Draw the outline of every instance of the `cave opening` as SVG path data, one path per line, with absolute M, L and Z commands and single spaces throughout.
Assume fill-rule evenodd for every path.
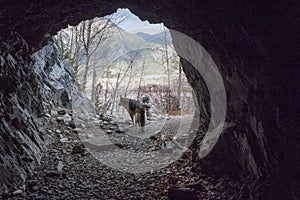
M 174 47 L 171 34 L 167 27 L 162 24 L 151 24 L 147 21 L 142 21 L 128 9 L 118 9 L 115 13 L 99 18 L 99 17 L 80 22 L 77 26 L 71 26 L 58 32 L 55 38 L 61 50 L 61 57 L 65 59 L 71 64 L 74 71 L 75 77 L 80 89 L 84 92 L 100 113 L 110 115 L 118 123 L 118 127 L 122 130 L 127 129 L 131 126 L 134 120 L 130 120 L 130 113 L 133 112 L 119 105 L 120 97 L 124 97 L 139 102 L 143 103 L 146 108 L 145 133 L 149 137 L 159 132 L 163 129 L 166 121 L 176 117 L 188 121 L 184 123 L 192 123 L 195 112 L 195 99 L 192 88 L 187 79 L 182 68 L 182 63 Z M 127 132 L 137 132 L 134 129 Z M 192 130 L 188 127 L 186 132 Z M 79 106 L 73 104 L 73 108 Z
M 0 39 L 0 117 L 0 164 L 0 194 L 11 199 L 30 198 L 54 198 L 58 196 L 65 198 L 95 198 L 110 199 L 122 196 L 142 199 L 168 197 L 172 199 L 181 198 L 200 199 L 298 199 L 299 171 L 298 130 L 295 112 L 299 100 L 293 96 L 297 88 L 295 75 L 297 67 L 295 44 L 296 13 L 298 6 L 288 2 L 271 3 L 267 2 L 250 2 L 242 4 L 236 1 L 218 3 L 194 1 L 185 2 L 177 1 L 100 1 L 96 0 L 76 2 L 66 0 L 53 3 L 42 1 L 23 2 L 19 1 L 4 1 L 0 6 L 1 26 Z M 75 80 L 71 72 L 74 68 L 69 64 L 74 61 L 67 52 L 62 55 L 58 45 L 50 37 L 69 24 L 75 25 L 84 20 L 113 13 L 118 7 L 127 7 L 143 18 L 156 23 L 163 21 L 169 28 L 177 54 L 182 57 L 182 68 L 188 81 L 192 86 L 197 107 L 201 112 L 197 113 L 200 123 L 195 142 L 191 145 L 192 151 L 186 150 L 178 160 L 167 165 L 159 160 L 172 161 L 170 154 L 174 141 L 158 132 L 147 140 L 152 145 L 148 152 L 142 152 L 132 144 L 143 147 L 142 139 L 127 135 L 118 128 L 116 120 L 96 112 L 89 99 L 77 89 L 80 85 L 70 86 Z M 218 117 L 225 115 L 223 111 L 215 113 L 216 109 L 223 106 L 213 94 L 220 94 L 222 83 L 215 80 L 215 76 L 204 76 L 192 56 L 182 56 L 186 51 L 190 55 L 202 55 L 207 54 L 200 48 L 194 51 L 197 46 L 193 41 L 170 29 L 187 34 L 195 41 L 204 46 L 211 56 L 206 60 L 208 65 L 217 64 L 226 89 L 226 122 L 222 124 Z M 106 166 L 117 164 L 110 157 L 115 157 L 124 173 Z M 214 148 L 210 149 L 214 137 L 221 128 L 222 133 Z M 142 167 L 146 175 L 128 173 Z M 92 138 L 99 133 L 98 128 L 104 131 L 106 137 Z M 181 152 L 181 142 L 175 146 L 174 154 Z M 210 130 L 210 124 L 214 127 L 212 134 L 205 134 L 202 130 Z M 151 171 L 153 161 L 162 166 Z M 177 123 L 184 131 L 189 130 L 183 123 Z M 116 112 L 120 108 L 117 101 L 112 111 Z M 200 148 L 205 147 L 201 153 L 196 153 Z M 187 43 L 186 48 L 178 43 Z M 152 152 L 159 151 L 161 157 Z M 87 20 L 84 27 L 90 27 Z M 215 86 L 216 90 L 211 90 L 211 85 Z M 110 74 L 112 70 L 107 70 L 106 75 Z M 214 136 L 205 139 L 204 135 Z M 132 98 L 138 98 L 136 92 Z M 79 105 L 72 110 L 74 104 Z M 102 83 L 102 89 L 107 87 Z M 85 112 L 87 108 L 92 112 Z M 86 140 L 85 146 L 81 143 Z

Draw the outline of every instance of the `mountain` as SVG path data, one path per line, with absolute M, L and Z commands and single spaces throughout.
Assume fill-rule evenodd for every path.
M 164 59 L 165 54 L 163 38 L 161 34 L 150 35 L 145 33 L 143 34 L 137 34 L 126 32 L 123 30 L 118 30 L 114 37 L 110 38 L 103 42 L 101 44 L 90 59 L 90 64 L 96 68 L 97 82 L 101 82 L 102 84 L 106 81 L 109 73 L 109 81 L 115 86 L 119 72 L 124 75 L 130 64 L 132 65 L 132 78 L 130 88 L 138 87 L 141 73 L 143 74 L 143 84 L 163 84 L 166 80 L 165 57 Z M 168 41 L 168 46 L 170 62 L 172 66 L 177 64 L 172 64 L 173 62 L 177 62 L 174 55 L 177 55 L 171 43 L 171 38 L 169 34 Z M 93 70 L 89 70 L 87 81 L 87 94 L 90 94 L 90 89 L 92 84 Z M 178 77 L 177 73 L 177 69 L 171 67 L 170 71 L 172 80 Z M 127 82 L 131 72 L 128 72 L 125 78 Z M 82 66 L 79 75 L 81 79 L 83 67 Z M 124 85 L 120 85 L 120 87 L 125 87 Z
M 100 34 L 94 38 L 93 42 L 91 42 L 90 47 L 91 56 L 89 61 L 90 67 L 87 76 L 87 88 L 91 88 L 93 76 L 93 71 L 95 70 L 98 81 L 101 81 L 101 77 L 107 77 L 110 72 L 110 78 L 115 79 L 118 77 L 118 73 L 125 73 L 126 69 L 131 65 L 132 73 L 132 81 L 138 83 L 141 72 L 142 74 L 150 79 L 157 82 L 159 77 L 161 82 L 166 73 L 165 64 L 165 45 L 164 38 L 162 33 L 154 34 L 149 34 L 141 32 L 137 33 L 129 33 L 116 26 L 112 26 L 110 29 L 110 33 L 114 33 L 112 37 Z M 85 67 L 85 53 L 82 41 L 80 41 L 79 60 L 79 67 L 78 76 L 81 81 Z M 171 35 L 168 30 L 167 34 L 168 54 L 171 63 L 179 61 L 174 60 L 176 53 L 173 47 Z M 71 26 L 61 32 L 60 36 L 64 41 L 67 46 L 72 37 Z M 98 32 L 96 31 L 104 25 L 107 21 L 95 19 L 93 26 L 96 27 L 91 33 L 92 37 Z M 107 37 L 103 42 L 98 43 L 99 38 Z M 172 72 L 178 72 L 174 69 L 171 69 Z M 145 78 L 143 82 L 147 82 Z
M 164 34 L 161 32 L 162 33 L 153 34 L 153 35 L 146 33 L 142 32 L 139 32 L 135 34 L 142 38 L 146 41 L 152 43 L 165 44 Z M 166 40 L 168 45 L 171 45 L 172 43 L 172 39 L 171 35 L 169 31 L 167 31 L 166 34 Z
M 142 64 L 143 59 L 146 58 L 148 62 L 153 61 L 157 61 L 157 59 L 162 57 L 162 45 L 155 43 L 148 42 L 142 38 L 135 34 L 126 32 L 121 30 L 120 29 L 116 35 L 101 43 L 91 58 L 91 63 L 99 63 L 96 65 L 103 66 L 107 66 L 120 61 L 121 60 L 129 61 L 133 55 L 137 54 L 135 61 Z M 90 49 L 94 49 L 93 45 Z

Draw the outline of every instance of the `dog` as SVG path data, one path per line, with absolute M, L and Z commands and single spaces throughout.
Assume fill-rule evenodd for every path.
M 143 127 L 145 126 L 146 118 L 146 106 L 142 103 L 136 100 L 135 100 L 120 96 L 120 99 L 119 106 L 123 106 L 126 109 L 130 116 L 133 123 L 133 125 L 140 125 L 138 126 Z

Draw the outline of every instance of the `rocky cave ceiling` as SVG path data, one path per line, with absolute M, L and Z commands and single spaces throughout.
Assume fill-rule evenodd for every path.
M 3 0 L 0 6 L 0 29 L 1 51 L 6 51 L 13 38 L 19 35 L 28 42 L 28 50 L 21 53 L 29 54 L 41 48 L 50 37 L 69 24 L 74 25 L 84 20 L 98 16 L 103 16 L 113 13 L 119 8 L 128 8 L 136 15 L 144 20 L 148 20 L 153 23 L 163 22 L 168 28 L 185 33 L 200 43 L 212 57 L 219 69 L 225 81 L 225 86 L 228 98 L 228 107 L 227 116 L 228 120 L 238 121 L 241 126 L 239 141 L 237 145 L 240 149 L 245 137 L 250 140 L 250 149 L 256 149 L 258 140 L 265 137 L 266 149 L 260 149 L 252 153 L 257 162 L 258 168 L 268 174 L 278 170 L 281 175 L 287 174 L 289 177 L 293 177 L 297 166 L 293 161 L 297 159 L 295 134 L 298 128 L 295 124 L 299 118 L 297 98 L 293 95 L 299 95 L 297 84 L 296 72 L 299 58 L 296 48 L 297 23 L 296 19 L 300 12 L 298 4 L 287 1 L 281 2 L 260 1 L 256 2 L 220 1 L 206 1 L 190 0 L 185 2 L 181 0 L 152 0 L 120 1 L 114 0 L 104 1 L 96 0 L 76 1 L 72 0 L 50 1 L 27 1 Z M 251 133 L 249 129 L 253 124 L 253 115 L 262 125 L 265 130 L 257 135 Z M 241 153 L 239 158 L 233 158 L 246 168 L 251 168 L 251 164 L 247 163 L 243 150 L 239 149 Z M 258 161 L 265 159 L 260 151 L 266 151 L 269 156 L 265 165 Z M 188 77 L 194 73 L 187 72 Z
M 244 69 L 246 75 L 253 75 L 255 69 L 264 68 L 261 73 L 267 73 L 269 84 L 284 84 L 283 88 L 277 88 L 278 92 L 282 92 L 286 102 L 290 102 L 293 108 L 293 100 L 288 90 L 294 90 L 296 79 L 291 79 L 295 73 L 297 61 L 297 52 L 293 47 L 295 43 L 293 37 L 296 33 L 296 16 L 299 10 L 299 6 L 287 2 L 271 2 L 265 1 L 241 3 L 237 1 L 226 1 L 218 2 L 192 0 L 185 2 L 178 0 L 167 0 L 119 1 L 115 0 L 105 1 L 94 0 L 82 1 L 65 0 L 61 1 L 7 1 L 2 2 L 0 6 L 0 14 L 1 18 L 0 27 L 1 32 L 0 36 L 2 41 L 8 41 L 12 36 L 12 31 L 17 32 L 29 43 L 28 53 L 35 51 L 43 46 L 50 36 L 56 34 L 60 29 L 65 28 L 69 24 L 74 25 L 84 20 L 98 16 L 103 16 L 113 13 L 119 8 L 128 8 L 135 14 L 142 18 L 154 23 L 163 22 L 167 27 L 184 33 L 196 40 L 208 51 L 223 74 L 230 74 L 230 68 L 221 66 L 238 66 Z M 291 118 L 290 114 L 286 113 L 285 119 Z

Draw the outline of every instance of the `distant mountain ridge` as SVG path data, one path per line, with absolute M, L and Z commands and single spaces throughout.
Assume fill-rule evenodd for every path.
M 146 33 L 142 32 L 138 32 L 137 34 L 136 32 L 136 35 L 142 38 L 146 41 L 152 43 L 165 44 L 164 33 L 160 32 L 162 33 L 153 34 L 153 35 Z M 168 45 L 172 44 L 172 39 L 171 35 L 169 31 L 167 31 L 166 34 L 166 40 Z
M 90 57 L 89 62 L 91 68 L 88 72 L 88 82 L 92 81 L 93 73 L 93 68 L 95 67 L 97 76 L 100 77 L 107 67 L 112 67 L 118 70 L 122 70 L 127 67 L 134 57 L 133 67 L 134 67 L 136 71 L 144 65 L 144 75 L 163 74 L 164 72 L 164 63 L 165 50 L 164 52 L 165 44 L 165 39 L 163 33 L 152 34 L 144 33 L 145 32 L 133 33 L 127 32 L 117 26 L 112 26 L 109 30 L 113 33 L 113 37 L 109 37 L 98 45 L 97 40 L 96 40 L 90 44 L 90 52 L 93 52 Z M 81 47 L 79 51 L 79 68 L 78 75 L 80 81 L 82 78 L 85 67 L 85 52 L 82 41 L 79 41 Z M 169 51 L 169 57 L 176 53 L 172 46 L 172 40 L 169 30 L 166 34 L 167 43 Z M 71 29 L 68 28 L 62 31 L 61 36 L 66 43 L 66 45 L 71 38 Z M 94 19 L 93 25 L 100 27 L 107 22 L 104 20 Z M 102 37 L 100 33 L 98 37 Z

